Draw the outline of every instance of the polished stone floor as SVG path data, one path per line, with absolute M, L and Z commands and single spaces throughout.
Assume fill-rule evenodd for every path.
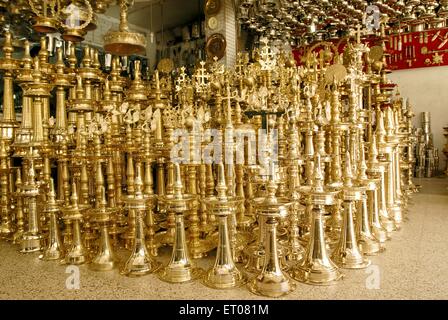
M 392 240 L 387 242 L 387 250 L 380 255 L 372 258 L 372 267 L 365 270 L 344 270 L 345 278 L 339 284 L 329 287 L 313 286 L 297 283 L 297 289 L 284 299 L 444 299 L 448 299 L 448 179 L 444 178 L 415 180 L 415 183 L 424 186 L 419 194 L 415 194 L 406 216 L 407 220 L 400 231 L 394 232 Z M 249 292 L 245 287 L 222 291 L 210 289 L 197 282 L 180 285 L 166 284 L 153 275 L 136 278 L 130 278 L 119 275 L 118 271 L 104 272 L 94 272 L 89 270 L 87 266 L 80 266 L 80 289 L 67 289 L 66 281 L 70 274 L 66 272 L 66 267 L 53 262 L 43 262 L 38 259 L 38 254 L 23 255 L 17 252 L 17 247 L 0 240 L 0 299 L 261 299 Z M 200 261 L 199 266 L 208 267 L 212 263 L 213 257 Z M 165 262 L 169 255 L 167 251 L 160 260 Z

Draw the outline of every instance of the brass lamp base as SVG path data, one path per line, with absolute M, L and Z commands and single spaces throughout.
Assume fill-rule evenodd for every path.
M 358 257 L 348 256 L 349 255 L 342 257 L 338 257 L 334 256 L 333 258 L 334 262 L 338 264 L 341 268 L 350 269 L 360 269 L 367 268 L 371 263 L 371 261 L 367 259 L 363 258 L 359 259 Z
M 9 238 L 12 234 L 14 231 L 10 222 L 8 221 L 9 222 L 5 222 L 0 225 L 0 237 L 3 238 L 9 239 Z
M 260 275 L 256 277 L 249 283 L 248 288 L 251 292 L 258 295 L 271 297 L 276 298 L 287 295 L 295 290 L 296 284 L 291 281 L 283 275 L 278 275 L 270 273 L 260 274 Z
M 315 285 L 321 285 L 326 286 L 336 284 L 338 281 L 343 279 L 344 275 L 340 272 L 338 268 L 334 263 L 330 262 L 330 265 L 326 264 L 321 264 L 318 262 L 319 260 L 310 261 L 302 260 L 302 262 L 296 267 L 289 272 L 290 276 L 295 280 L 303 283 Z
M 386 231 L 388 235 L 388 240 L 390 237 L 390 235 L 392 231 L 397 231 L 396 226 L 393 220 L 383 215 L 381 215 L 380 218 L 381 223 Z
M 381 244 L 390 239 L 390 235 L 389 237 L 386 231 L 382 226 L 380 227 L 373 225 L 372 228 L 372 233 L 375 237 L 380 243 Z
M 168 266 L 160 270 L 160 271 L 157 275 L 161 280 L 166 282 L 173 283 L 183 283 L 192 281 L 200 278 L 204 273 L 203 269 L 199 268 L 189 267 L 182 266 L 175 267 L 177 266 Z
M 168 230 L 157 233 L 154 238 L 154 241 L 162 246 L 172 246 L 174 242 L 174 233 L 175 233 L 174 229 L 168 229 Z
M 214 249 L 216 246 L 213 242 L 208 239 L 194 239 L 188 243 L 189 252 L 191 257 L 194 259 L 199 259 L 207 256 L 207 253 Z
M 249 249 L 244 253 L 245 257 L 246 263 L 244 267 L 247 271 L 251 273 L 255 273 L 260 272 L 263 268 L 265 258 L 265 254 L 264 250 L 260 249 L 259 248 L 258 244 L 247 248 Z M 286 248 L 280 245 L 277 250 L 280 266 L 282 270 L 286 270 L 289 268 L 287 260 L 288 261 L 287 257 L 290 252 L 284 249 Z
M 395 223 L 395 227 L 397 231 L 401 229 L 401 225 L 403 221 L 403 215 L 400 206 L 396 205 L 393 205 L 395 206 L 389 208 L 389 209 L 391 213 L 393 222 Z
M 23 228 L 22 230 L 19 229 L 13 234 L 12 239 L 13 244 L 20 244 L 23 238 L 24 232 Z
M 160 264 L 151 260 L 149 260 L 147 255 L 136 256 L 131 257 L 120 272 L 120 274 L 132 277 L 140 276 L 152 273 L 156 271 L 160 268 Z
M 366 235 L 361 234 L 361 235 L 358 239 L 358 245 L 362 253 L 365 255 L 373 256 L 378 254 L 384 251 L 385 249 L 378 240 L 372 237 L 364 236 Z

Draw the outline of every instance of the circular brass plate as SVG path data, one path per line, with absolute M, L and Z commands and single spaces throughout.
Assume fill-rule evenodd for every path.
M 146 38 L 142 34 L 133 32 L 127 32 L 113 31 L 107 33 L 104 37 L 104 50 L 108 53 L 121 56 L 127 56 L 135 54 L 144 54 L 146 51 Z
M 209 0 L 206 2 L 205 9 L 205 14 L 208 15 L 214 15 L 218 13 L 219 13 L 221 6 L 221 1 L 219 0 Z
M 158 62 L 157 70 L 160 72 L 168 74 L 169 73 L 174 69 L 174 63 L 171 59 L 167 58 L 163 58 L 165 59 L 160 60 L 159 64 Z
M 214 34 L 210 36 L 211 37 L 207 40 L 206 49 L 207 55 L 209 58 L 213 58 L 216 56 L 219 60 L 223 58 L 225 53 L 226 47 L 226 41 L 223 35 L 219 34 Z
M 219 27 L 219 23 L 217 18 L 214 16 L 212 17 L 211 17 L 207 20 L 207 24 L 208 26 L 211 30 L 215 30 Z
M 336 83 L 342 81 L 347 75 L 347 71 L 345 67 L 340 64 L 336 64 L 331 66 L 327 69 L 325 76 L 326 83 L 332 83 L 335 79 Z

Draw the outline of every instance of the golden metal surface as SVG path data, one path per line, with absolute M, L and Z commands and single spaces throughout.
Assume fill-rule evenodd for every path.
M 189 77 L 182 68 L 176 79 L 171 72 L 156 71 L 151 79 L 142 78 L 140 61 L 135 61 L 133 79 L 121 77 L 118 57 L 113 58 L 109 75 L 102 71 L 97 51 L 86 47 L 80 65 L 72 49 L 65 62 L 61 50 L 57 50 L 56 63 L 50 64 L 45 37 L 41 41 L 41 52 L 32 60 L 27 44 L 20 60 L 13 59 L 12 39 L 7 34 L 0 65 L 4 80 L 4 111 L 0 126 L 2 133 L 0 140 L 0 238 L 18 245 L 21 252 L 41 252 L 42 259 L 71 264 L 88 264 L 89 268 L 98 272 L 118 269 L 126 276 L 142 276 L 154 273 L 164 281 L 178 283 L 199 280 L 209 287 L 220 289 L 233 288 L 248 283 L 248 289 L 258 295 L 280 297 L 294 290 L 295 280 L 314 285 L 331 285 L 343 279 L 340 268 L 364 268 L 370 263 L 365 256 L 381 254 L 392 234 L 405 225 L 406 207 L 417 188 L 412 182 L 414 142 L 411 107 L 392 95 L 382 59 L 372 61 L 366 47 L 350 40 L 343 66 L 341 57 L 333 54 L 329 60 L 310 53 L 305 67 L 296 67 L 289 53 L 273 51 L 268 41 L 263 39 L 251 63 L 246 55 L 239 54 L 235 68 L 225 69 L 217 59 L 208 64 L 203 61 Z M 18 84 L 24 93 L 21 124 L 16 121 L 13 97 L 13 84 Z M 197 259 L 212 254 L 216 247 L 216 260 L 206 271 L 196 267 Z M 171 247 L 171 259 L 162 268 L 158 257 L 164 254 L 164 247 Z M 49 101 L 55 95 L 56 109 L 53 115 Z M 121 260 L 118 251 L 127 251 L 127 260 Z
M 208 57 L 210 58 L 208 59 L 214 59 L 216 56 L 218 60 L 219 60 L 223 58 L 224 57 L 227 44 L 225 39 L 223 35 L 216 33 L 215 33 L 208 38 L 205 49 Z
M 116 55 L 122 56 L 126 56 L 136 54 L 144 54 L 146 51 L 146 39 L 144 35 L 139 33 L 130 31 L 127 20 L 127 7 L 126 1 L 122 0 L 120 2 L 120 21 L 119 30 L 115 31 L 109 30 L 104 37 L 104 50 L 109 53 Z

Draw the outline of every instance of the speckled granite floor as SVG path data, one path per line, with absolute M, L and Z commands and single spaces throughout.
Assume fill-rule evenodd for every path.
M 424 188 L 413 197 L 413 204 L 409 207 L 408 221 L 404 223 L 402 230 L 394 233 L 392 241 L 387 242 L 387 251 L 371 259 L 374 267 L 367 270 L 344 270 L 346 278 L 335 286 L 327 287 L 311 286 L 298 283 L 296 291 L 285 299 L 448 299 L 448 179 L 442 178 L 416 180 Z M 21 255 L 17 251 L 17 247 L 0 240 L 0 299 L 261 299 L 242 288 L 222 291 L 210 289 L 197 282 L 180 285 L 173 285 L 162 282 L 153 275 L 136 278 L 129 278 L 119 275 L 118 271 L 104 272 L 94 272 L 89 270 L 87 266 L 80 266 L 80 290 L 66 288 L 66 280 L 69 274 L 65 273 L 66 267 L 53 262 L 43 262 L 38 259 L 38 254 Z M 212 256 L 199 264 L 207 268 L 213 261 Z M 379 271 L 379 283 L 372 279 L 374 271 Z M 169 253 L 164 252 L 162 262 L 167 260 Z M 375 284 L 379 285 L 379 289 L 370 288 Z

